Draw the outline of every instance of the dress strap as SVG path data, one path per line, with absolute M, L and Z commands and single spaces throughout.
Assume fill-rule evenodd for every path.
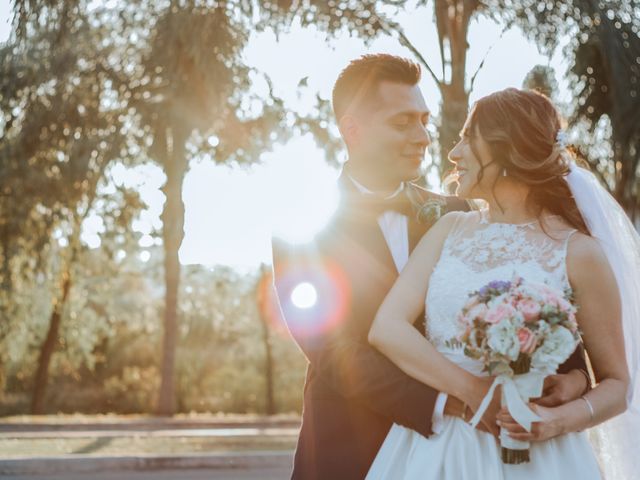
M 567 262 L 568 248 L 569 242 L 571 238 L 578 230 L 576 229 L 571 229 L 568 233 L 563 243 L 562 250 L 562 264 L 564 267 L 563 278 L 563 282 L 568 288 L 572 288 L 569 282 Z
M 466 219 L 474 212 L 456 212 L 454 221 L 447 235 L 443 248 L 443 252 L 448 249 L 448 245 L 451 241 L 457 237 L 462 229 Z

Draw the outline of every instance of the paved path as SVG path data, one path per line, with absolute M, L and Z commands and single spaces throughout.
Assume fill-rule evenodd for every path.
M 230 469 L 168 470 L 144 471 L 118 471 L 98 473 L 83 473 L 54 475 L 24 476 L 2 476 L 2 480 L 175 480 L 285 480 L 290 478 L 290 467 L 277 468 L 244 470 Z
M 0 451 L 0 479 L 31 480 L 158 480 L 205 480 L 272 480 L 289 478 L 293 457 L 293 451 L 269 451 L 215 452 L 194 454 L 174 455 L 131 453 L 127 456 L 61 455 L 46 457 L 3 458 Z M 296 438 L 299 427 L 299 420 L 242 422 L 190 421 L 168 419 L 134 421 L 76 424 L 56 424 L 52 423 L 26 424 L 0 423 L 0 439 L 30 442 L 29 438 L 47 441 L 55 439 L 94 438 L 96 442 L 109 442 L 118 437 L 151 437 L 155 438 L 186 437 L 213 437 L 222 439 L 230 437 L 251 438 Z

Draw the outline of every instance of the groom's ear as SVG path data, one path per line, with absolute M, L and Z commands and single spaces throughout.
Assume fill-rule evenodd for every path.
M 356 119 L 353 115 L 347 114 L 341 117 L 338 123 L 339 130 L 347 145 L 350 146 L 354 146 L 358 144 L 359 140 L 359 127 Z

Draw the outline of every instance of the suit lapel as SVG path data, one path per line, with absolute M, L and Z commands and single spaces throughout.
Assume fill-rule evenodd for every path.
M 376 219 L 372 222 L 368 222 L 362 225 L 359 237 L 359 240 L 364 248 L 371 253 L 372 256 L 377 259 L 391 272 L 397 272 L 391 252 L 380 227 Z
M 347 175 L 344 169 L 338 181 L 341 198 L 340 215 L 344 233 L 369 255 L 373 262 L 397 274 L 392 255 L 379 225 L 376 215 L 356 206 L 357 202 L 353 202 L 361 195 Z
M 397 276 L 397 271 L 392 254 L 376 218 L 365 211 L 351 208 L 353 204 L 352 200 L 362 194 L 357 190 L 344 171 L 339 178 L 339 185 L 342 197 L 341 208 L 346 226 L 345 230 L 351 238 L 355 241 L 383 266 Z M 407 204 L 407 220 L 409 251 L 409 256 L 430 226 L 419 222 L 413 212 L 415 208 L 411 206 L 411 200 L 403 191 L 404 200 Z M 412 185 L 407 184 L 406 188 L 416 188 Z M 422 196 L 421 191 L 416 194 Z

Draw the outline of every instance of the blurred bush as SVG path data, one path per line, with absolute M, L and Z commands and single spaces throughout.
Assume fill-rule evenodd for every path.
M 163 299 L 162 268 L 162 252 L 153 250 L 149 262 L 141 262 L 136 254 L 116 260 L 95 249 L 80 257 L 76 273 L 77 282 L 63 320 L 59 344 L 52 361 L 50 385 L 45 403 L 47 413 L 152 413 L 158 392 Z M 261 272 L 242 274 L 225 267 L 184 266 L 180 300 L 180 324 L 176 363 L 177 412 L 265 413 L 267 408 L 266 353 L 263 334 L 263 323 L 256 299 L 256 291 Z M 0 415 L 28 414 L 39 346 L 46 330 L 53 289 L 49 281 L 41 279 L 39 285 L 24 285 L 25 295 L 19 299 L 11 325 L 22 325 L 5 339 L 11 353 L 1 366 L 4 385 L 0 399 Z M 277 413 L 299 412 L 300 408 L 306 361 L 289 336 L 280 329 L 273 329 L 269 335 L 273 357 L 274 406 Z

